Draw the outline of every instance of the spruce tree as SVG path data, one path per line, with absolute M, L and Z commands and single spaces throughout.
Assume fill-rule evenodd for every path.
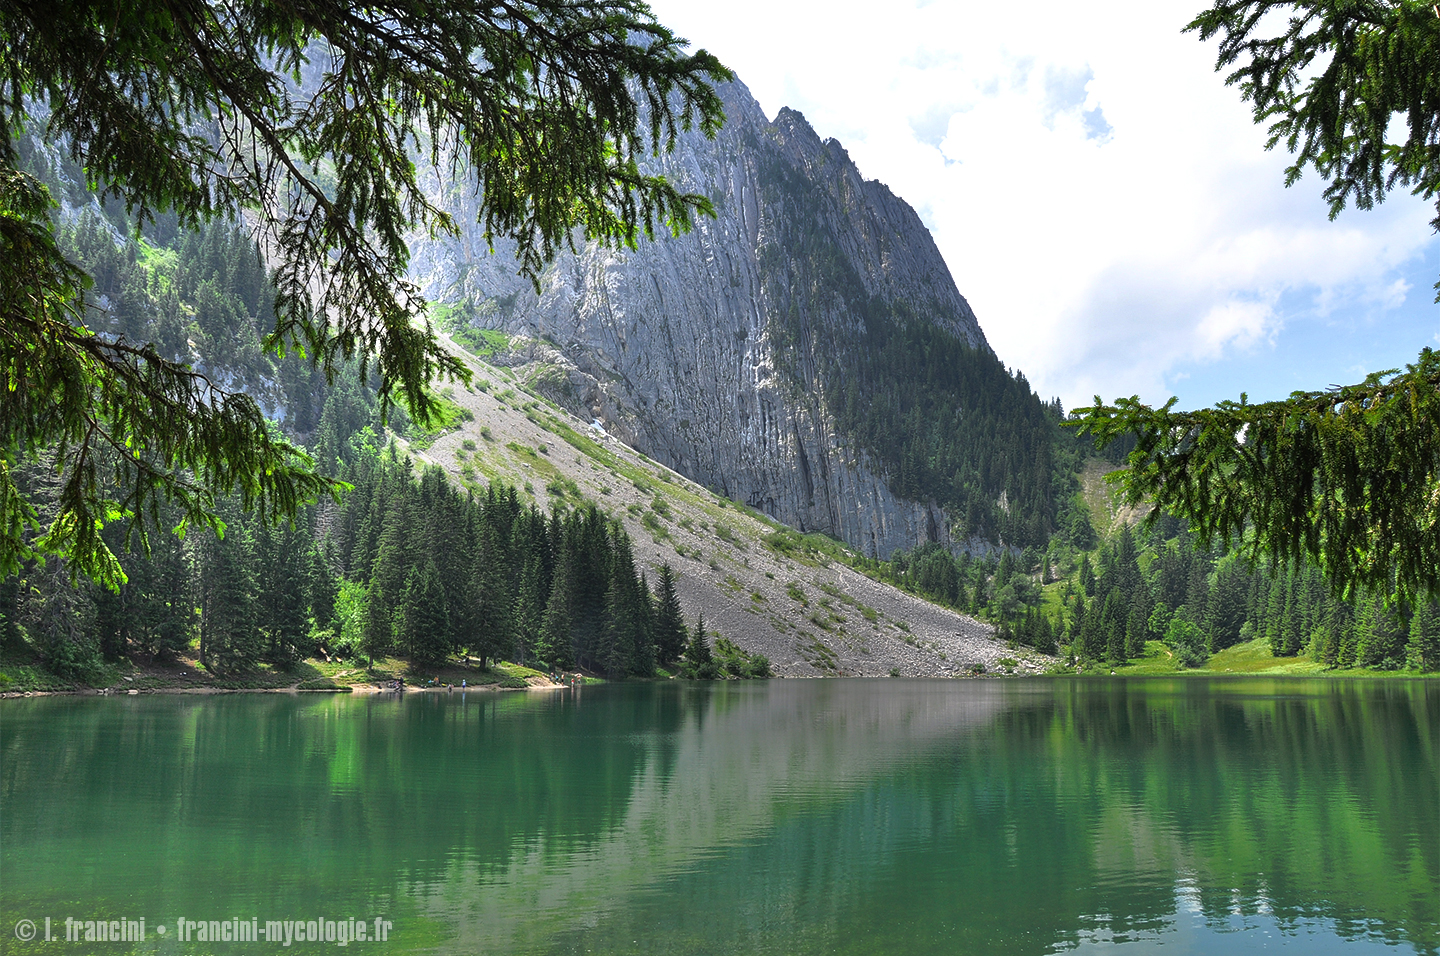
M 1037 613 L 1038 621 L 1038 626 L 1033 644 L 1036 650 L 1043 654 L 1054 654 L 1058 651 L 1054 628 L 1049 617 L 1042 613 Z
M 481 542 L 473 574 L 477 610 L 474 631 L 466 640 L 467 647 L 484 661 L 497 660 L 514 647 L 514 617 L 515 599 L 512 586 L 511 552 L 509 538 L 512 519 L 502 514 L 503 505 L 489 505 L 481 525 Z
M 600 665 L 612 676 L 649 676 L 653 671 L 653 648 L 643 647 L 641 596 L 636 578 L 630 542 L 622 527 L 617 524 L 612 529 L 612 552 L 610 560 L 610 578 L 605 598 L 603 639 L 599 654 Z
M 573 552 L 569 568 L 572 603 L 572 650 L 576 665 L 587 668 L 599 668 L 605 618 L 605 601 L 610 579 L 610 537 L 607 520 L 593 504 L 567 518 L 565 547 Z
M 1128 603 L 1143 583 L 1138 564 L 1138 554 L 1131 529 L 1127 526 L 1121 528 L 1116 540 L 1114 562 L 1110 575 L 1113 584 L 1120 592 L 1123 601 Z
M 1308 613 L 1303 575 L 1299 574 L 1292 574 L 1288 591 L 1282 641 L 1281 656 L 1292 657 L 1297 655 L 1302 648 L 1308 633 L 1307 627 Z
M 1342 668 L 1353 667 L 1357 661 L 1360 637 L 1368 619 L 1368 610 L 1361 599 L 1349 614 L 1348 626 L 1342 627 L 1339 632 L 1339 643 L 1334 661 L 1335 666 Z
M 702 610 L 697 617 L 697 622 L 691 633 L 691 640 L 687 647 L 685 656 L 691 675 L 694 679 L 715 679 L 719 677 L 719 669 L 714 660 L 706 634 Z
M 37 564 L 26 574 L 17 615 L 42 654 L 46 667 L 54 673 L 68 679 L 84 679 L 94 673 L 101 663 L 100 650 L 94 627 L 95 607 L 89 581 L 78 587 L 72 586 L 64 560 L 51 559 L 43 565 Z
M 1089 554 L 1085 553 L 1081 557 L 1079 572 L 1079 582 L 1086 597 L 1094 597 L 1096 582 L 1095 575 L 1090 561 Z
M 253 665 L 259 658 L 262 648 L 257 626 L 256 585 L 253 545 L 239 522 L 233 520 L 225 536 L 211 535 L 202 549 L 199 591 L 201 611 L 200 634 L 200 659 L 207 669 L 220 672 L 239 670 Z
M 318 631 L 336 632 L 339 626 L 335 618 L 335 604 L 339 588 L 339 583 L 334 572 L 333 557 L 328 539 L 323 547 L 314 545 L 309 549 L 309 605 L 314 628 Z
M 669 667 L 682 656 L 688 637 L 676 591 L 674 572 L 667 562 L 661 566 L 659 579 L 655 623 L 655 641 L 658 661 L 661 666 Z
M 195 620 L 194 581 L 187 545 L 175 536 L 167 536 L 155 542 L 151 557 L 156 590 L 153 599 L 154 612 L 148 620 L 149 651 L 160 658 L 172 660 L 189 647 L 193 634 Z
M 1081 632 L 1082 656 L 1089 661 L 1105 660 L 1109 640 L 1107 608 L 1109 607 L 1109 593 L 1097 594 L 1086 615 Z
M 537 655 L 552 668 L 563 670 L 575 665 L 571 643 L 572 639 L 573 600 L 569 560 L 562 560 L 557 566 L 556 573 L 542 621 Z
M 1110 591 L 1105 602 L 1103 615 L 1106 659 L 1113 665 L 1120 665 L 1128 660 L 1127 651 L 1126 630 L 1128 614 L 1121 592 L 1116 589 Z
M 287 667 L 309 654 L 308 577 L 310 567 L 300 533 L 292 525 L 275 529 L 261 522 L 257 530 L 257 623 L 264 640 L 263 656 L 268 662 Z
M 372 569 L 370 573 L 372 608 L 390 615 L 389 632 L 393 638 L 397 616 L 407 580 L 414 565 L 414 538 L 409 532 L 414 523 L 407 496 L 409 485 L 407 479 L 404 484 L 393 483 L 384 501 L 384 510 Z
M 1079 659 L 1086 656 L 1084 645 L 1084 629 L 1088 611 L 1083 590 L 1076 596 L 1067 633 L 1070 646 L 1070 653 Z
M 527 666 L 539 648 L 548 595 L 543 592 L 542 563 L 538 548 L 531 549 L 522 572 L 513 615 L 516 662 Z
M 634 667 L 634 673 L 638 676 L 651 677 L 655 675 L 657 656 L 655 637 L 656 613 L 655 603 L 649 587 L 646 574 L 641 572 L 636 592 L 638 607 L 637 636 L 637 649 Z
M 384 592 L 378 579 L 372 579 L 366 592 L 360 650 L 368 659 L 369 665 L 373 667 L 375 661 L 389 654 L 394 646 L 393 612 L 389 598 Z
M 1364 667 L 1392 669 L 1402 666 L 1405 660 L 1405 645 L 1408 634 L 1396 618 L 1394 610 L 1386 605 L 1384 598 L 1377 594 L 1370 600 L 1359 636 L 1355 663 Z
M 1332 599 L 1327 601 L 1324 612 L 1316 628 L 1311 650 L 1313 658 L 1327 667 L 1334 667 L 1339 664 L 1343 650 L 1347 645 L 1353 646 L 1354 615 L 1351 604 Z
M 1265 620 L 1265 634 L 1272 656 L 1278 657 L 1283 656 L 1289 611 L 1289 598 L 1288 575 L 1283 567 L 1273 568 Z
M 1231 557 L 1221 561 L 1216 568 L 1212 590 L 1206 607 L 1205 628 L 1209 650 L 1214 653 L 1238 643 L 1240 631 L 1246 620 L 1246 608 L 1249 590 L 1249 575 L 1238 557 Z
M 1148 626 L 1148 615 L 1147 606 L 1142 596 L 1138 596 L 1130 603 L 1129 614 L 1126 622 L 1125 641 L 1125 650 L 1127 658 L 1139 658 L 1144 657 Z
M 449 626 L 446 597 L 435 562 L 427 558 L 420 569 L 412 569 L 406 584 L 399 637 L 413 664 L 425 666 L 439 664 L 445 660 L 450 650 Z
M 1412 669 L 1424 672 L 1440 670 L 1440 604 L 1432 600 L 1419 602 L 1412 617 L 1407 648 L 1407 664 Z

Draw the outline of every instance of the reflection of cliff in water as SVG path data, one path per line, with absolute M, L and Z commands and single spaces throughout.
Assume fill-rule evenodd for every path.
M 1319 921 L 1342 937 L 1404 942 L 1427 954 L 1440 946 L 1440 767 L 1436 763 L 1440 685 L 1366 683 L 1353 685 L 1181 682 L 946 687 L 944 695 L 969 702 L 965 712 L 934 708 L 927 696 L 883 696 L 893 713 L 863 713 L 866 685 L 852 684 L 856 699 L 831 701 L 849 713 L 843 728 L 765 698 L 741 700 L 739 714 L 714 706 L 705 734 L 682 732 L 676 772 L 668 781 L 641 778 L 625 819 L 605 846 L 559 863 L 544 852 L 471 886 L 466 878 L 442 890 L 435 915 L 461 926 L 457 950 L 624 952 L 638 939 L 652 952 L 870 952 L 883 939 L 897 952 L 1041 953 L 1090 939 L 1153 940 L 1174 927 L 1181 907 L 1212 932 L 1257 925 L 1292 931 Z M 1258 934 L 1211 937 L 1218 944 L 1259 943 Z M 765 741 L 792 741 L 770 754 Z
M 634 781 L 624 813 L 600 844 L 573 849 L 547 835 L 498 867 L 485 860 L 422 892 L 435 895 L 429 915 L 458 929 L 453 952 L 522 952 L 556 930 L 587 932 L 612 913 L 640 902 L 658 883 L 701 870 L 743 847 L 764 846 L 787 821 L 805 821 L 819 809 L 844 801 L 870 783 L 991 724 L 1010 696 L 1000 684 L 972 685 L 969 693 L 957 693 L 954 682 L 774 682 L 588 689 L 580 706 L 610 713 L 668 698 L 680 702 L 683 719 L 672 733 L 654 738 L 655 754 Z M 602 728 L 610 719 L 592 712 L 586 718 Z
M 14 920 L 62 900 L 83 900 L 98 912 L 284 914 L 296 909 L 394 914 L 406 933 L 394 946 L 447 953 L 632 952 L 693 953 L 1047 952 L 1093 938 L 1155 938 L 1193 910 L 1202 927 L 1257 921 L 1283 929 L 1323 922 L 1341 936 L 1406 942 L 1424 954 L 1440 950 L 1440 682 L 1200 681 L 806 681 L 608 686 L 545 694 L 449 694 L 347 699 L 263 696 L 12 701 L 0 705 L 0 859 L 6 879 L 0 906 Z M 1255 933 L 1213 938 L 1247 945 Z

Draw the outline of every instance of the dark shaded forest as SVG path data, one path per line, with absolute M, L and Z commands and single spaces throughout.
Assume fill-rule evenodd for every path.
M 1021 547 L 1043 547 L 1059 528 L 1061 504 L 1071 493 L 1081 444 L 1059 427 L 1063 414 L 1058 401 L 1043 403 L 1020 372 L 1012 372 L 986 347 L 973 347 L 948 328 L 958 316 L 920 313 L 916 307 L 872 295 L 840 246 L 831 225 L 848 221 L 826 188 L 785 162 L 771 160 L 765 165 L 766 200 L 776 207 L 799 207 L 800 213 L 776 217 L 776 233 L 761 251 L 765 295 L 771 300 L 771 333 L 789 379 L 815 391 L 802 399 L 821 402 L 842 434 L 872 457 L 896 494 L 918 501 L 934 501 L 947 509 L 955 523 L 954 536 Z

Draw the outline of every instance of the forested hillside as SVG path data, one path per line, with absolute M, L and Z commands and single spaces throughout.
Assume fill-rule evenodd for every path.
M 262 349 L 262 339 L 275 328 L 274 293 L 254 241 L 237 226 L 217 221 L 197 231 L 178 230 L 173 215 L 158 213 L 136 237 L 134 220 L 117 201 L 103 202 L 85 188 L 85 175 L 63 151 L 37 147 L 32 137 L 21 137 L 17 144 L 26 170 L 46 182 L 59 205 L 60 249 L 95 280 L 87 298 L 93 307 L 88 318 L 97 332 L 137 344 L 149 342 L 166 358 L 192 361 L 222 386 L 242 388 L 296 435 L 307 436 L 317 424 L 323 399 L 324 375 L 298 354 L 278 358 Z
M 670 569 L 662 566 L 653 594 L 643 573 L 637 572 L 628 533 L 591 506 L 542 514 L 534 505 L 523 507 L 514 488 L 493 483 L 481 499 L 455 487 L 437 467 L 415 476 L 411 460 L 376 448 L 368 426 L 341 447 L 340 474 L 354 486 L 341 505 L 309 506 L 295 525 L 272 526 L 230 504 L 225 535 L 156 536 L 150 553 L 125 545 L 123 523 L 108 529 L 129 581 L 116 592 L 69 580 L 65 574 L 39 566 L 6 582 L 0 605 L 7 649 L 29 644 L 62 677 L 85 680 L 105 662 L 133 656 L 174 660 L 194 649 L 202 667 L 219 674 L 243 673 L 263 663 L 286 669 L 309 657 L 370 662 L 396 655 L 423 669 L 458 655 L 548 669 L 580 668 L 614 677 L 653 676 L 658 666 L 700 676 L 765 676 L 769 664 L 721 638 L 716 657 L 702 621 L 691 631 L 683 620 Z
M 220 503 L 225 533 L 153 534 L 143 542 L 126 521 L 111 522 L 104 533 L 128 580 L 116 592 L 73 577 L 63 562 L 33 563 L 0 584 L 0 642 L 9 655 L 36 653 L 51 672 L 84 681 L 104 663 L 130 658 L 173 660 L 193 650 L 200 665 L 215 673 L 239 673 L 264 664 L 287 669 L 306 657 L 370 660 L 397 654 L 422 667 L 458 655 L 559 669 L 578 667 L 612 676 L 652 676 L 658 666 L 697 676 L 762 676 L 769 663 L 722 638 L 712 654 L 713 631 L 683 621 L 671 570 L 661 567 L 653 594 L 644 573 L 637 572 L 627 531 L 592 504 L 541 511 L 501 482 L 489 482 L 479 496 L 455 485 L 436 466 L 421 470 L 386 443 L 373 390 L 347 375 L 329 385 L 301 354 L 278 358 L 261 347 L 274 322 L 274 294 L 254 243 L 234 226 L 215 224 L 200 231 L 179 231 L 163 216 L 135 236 L 131 218 L 84 190 L 82 173 L 53 152 L 37 152 L 27 138 L 24 158 L 62 200 L 62 250 L 95 279 L 89 295 L 98 333 L 136 343 L 152 342 L 162 354 L 191 363 L 219 384 L 253 394 L 293 439 L 306 445 L 323 469 L 352 485 L 339 504 L 323 501 L 303 508 L 298 522 L 275 526 L 231 501 Z M 14 463 L 21 486 L 44 502 L 56 479 L 44 458 Z M 422 445 L 427 435 L 397 410 L 388 424 Z M 157 503 L 161 527 L 173 527 L 179 518 Z M 441 398 L 442 420 L 457 409 Z
M 380 422 L 373 389 L 346 373 L 328 385 L 302 355 L 273 356 L 261 344 L 273 324 L 273 295 L 254 245 L 234 226 L 183 233 L 162 215 L 136 235 L 131 219 L 77 185 L 81 174 L 54 153 L 29 151 L 26 159 L 55 189 L 63 250 L 96 278 L 88 296 L 100 334 L 155 346 L 226 387 L 244 387 L 284 432 L 350 488 L 340 499 L 305 506 L 294 524 L 269 525 L 233 501 L 220 502 L 224 536 L 194 527 L 184 538 L 157 532 L 142 542 L 122 520 L 104 530 L 127 580 L 114 592 L 73 577 L 62 562 L 31 563 L 0 585 L 0 686 L 52 686 L 24 676 L 33 663 L 71 683 L 113 683 L 134 662 L 170 663 L 240 687 L 380 660 L 394 674 L 393 654 L 419 669 L 502 660 L 540 668 L 577 668 L 610 676 L 759 676 L 771 671 L 765 653 L 780 653 L 787 673 L 953 673 L 965 659 L 995 659 L 980 636 L 919 604 L 892 620 L 882 596 L 860 601 L 850 591 L 861 580 L 827 557 L 844 552 L 835 542 L 803 539 L 638 459 L 543 401 L 529 384 L 502 369 L 487 368 L 468 390 L 437 386 L 438 420 L 422 429 L 399 410 Z M 16 477 L 43 502 L 53 500 L 54 476 L 44 457 L 16 462 Z M 159 528 L 174 527 L 179 516 L 158 505 Z
M 825 150 L 839 155 L 820 172 L 776 159 L 764 165 L 763 192 L 768 206 L 776 211 L 760 254 L 767 298 L 773 302 L 770 331 L 781 368 L 794 383 L 815 376 L 818 393 L 843 438 L 871 456 L 896 494 L 915 501 L 935 501 L 949 513 L 955 539 L 1043 547 L 1057 527 L 1057 503 L 1067 495 L 1075 462 L 1071 437 L 1060 432 L 1061 409 L 1041 401 L 1020 371 L 1010 372 L 984 342 L 967 339 L 960 317 L 942 311 L 938 294 L 924 313 L 906 299 L 873 294 L 843 235 L 845 218 L 859 202 L 843 171 L 849 160 L 833 142 Z M 802 142 L 815 136 L 798 116 L 786 136 Z M 934 287 L 909 291 L 918 298 L 935 293 Z M 803 365 L 813 360 L 816 374 Z
M 1035 397 L 1024 377 L 944 323 L 922 321 L 903 305 L 871 298 L 824 233 L 793 236 L 789 265 L 813 292 L 804 309 L 779 310 L 768 331 L 779 355 L 815 357 L 819 392 L 837 428 L 886 472 L 896 493 L 943 504 L 958 534 L 1007 544 L 977 557 L 937 540 L 879 561 L 763 521 L 738 536 L 723 499 L 655 488 L 663 471 L 635 470 L 602 447 L 607 435 L 582 436 L 542 406 L 543 367 L 488 396 L 486 408 L 522 417 L 534 434 L 554 434 L 578 453 L 586 491 L 536 439 L 498 441 L 471 410 L 436 392 L 441 417 L 426 430 L 399 413 L 382 423 L 371 388 L 345 375 L 329 385 L 301 354 L 276 357 L 261 346 L 273 323 L 273 294 L 254 244 L 233 225 L 184 233 L 162 215 L 136 235 L 128 215 L 95 199 L 63 157 L 26 146 L 24 156 L 61 199 L 62 247 L 96 280 L 89 294 L 101 334 L 155 345 L 163 354 L 190 362 L 220 385 L 243 388 L 328 471 L 353 486 L 340 501 L 310 505 L 294 525 L 273 526 L 223 502 L 226 533 L 137 538 L 119 521 L 104 532 L 128 579 L 117 593 L 74 580 L 61 563 L 33 564 L 0 585 L 0 615 L 7 654 L 36 654 L 51 671 L 82 680 L 108 660 L 194 658 L 214 674 L 289 667 L 306 658 L 373 661 L 395 653 L 421 667 L 459 658 L 588 670 L 613 676 L 767 674 L 775 652 L 791 673 L 952 673 L 1014 659 L 975 650 L 967 631 L 942 617 L 921 626 L 917 610 L 889 617 L 835 576 L 845 564 L 942 605 L 994 622 L 1001 639 L 1091 667 L 1204 666 L 1213 656 L 1243 645 L 1324 668 L 1433 669 L 1440 665 L 1440 612 L 1433 603 L 1396 608 L 1376 593 L 1341 602 L 1310 568 L 1251 567 L 1236 556 L 1198 550 L 1176 522 L 1165 517 L 1143 535 L 1123 525 L 1101 540 L 1074 475 L 1091 450 L 1062 424 L 1062 410 Z M 849 334 L 826 334 L 803 315 L 826 296 L 838 297 L 859 321 Z M 682 617 L 677 579 L 692 606 L 721 610 L 738 644 Z M 56 479 L 43 457 L 15 463 L 20 482 L 42 500 Z M 792 192 L 773 201 L 826 203 L 818 187 L 781 178 Z M 438 438 L 469 420 L 480 438 Z M 672 512 L 671 501 L 700 507 L 694 514 Z M 162 528 L 179 520 L 160 506 Z M 636 530 L 649 558 L 636 559 Z M 633 489 L 612 498 L 614 480 Z
M 1251 563 L 1243 556 L 1218 547 L 1200 549 L 1187 529 L 1175 518 L 1162 514 L 1150 528 L 1121 522 L 1102 540 L 1097 540 L 1082 506 L 1075 506 L 1067 533 L 1053 538 L 1049 548 L 980 562 L 931 546 L 895 555 L 877 571 L 900 587 L 995 621 L 1002 635 L 1048 653 L 1058 653 L 1078 669 L 1194 669 L 1213 665 L 1221 670 L 1287 667 L 1286 660 L 1302 670 L 1440 671 L 1440 605 L 1431 599 L 1409 607 L 1374 591 L 1343 598 L 1334 593 L 1317 567 Z
M 1080 661 L 1122 665 L 1147 656 L 1147 642 L 1159 642 L 1181 667 L 1198 667 L 1228 648 L 1259 643 L 1275 658 L 1299 658 L 1327 668 L 1412 669 L 1426 671 L 1440 670 L 1440 610 L 1432 599 L 1412 607 L 1388 601 L 1384 594 L 1369 591 L 1344 600 L 1333 593 L 1317 567 L 1264 564 L 1253 566 L 1239 554 L 1197 549 L 1191 535 L 1174 519 L 1164 515 L 1148 533 L 1138 534 L 1124 526 L 1100 549 L 1096 564 L 1083 557 L 1077 572 L 1078 587 L 1068 590 L 1065 603 L 1070 654 Z

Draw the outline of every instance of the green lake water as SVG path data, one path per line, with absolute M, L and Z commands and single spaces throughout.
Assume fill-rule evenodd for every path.
M 1440 953 L 1440 681 L 1123 680 L 1000 681 L 829 680 L 599 686 L 547 692 L 339 696 L 274 694 L 9 700 L 0 705 L 0 954 L 413 954 L 1036 954 L 1067 951 L 1137 953 Z M 335 943 L 181 939 L 178 921 L 251 921 L 263 932 L 267 921 L 334 922 Z M 146 920 L 142 942 L 65 941 L 64 920 Z M 389 920 L 385 940 L 338 944 L 350 920 Z

